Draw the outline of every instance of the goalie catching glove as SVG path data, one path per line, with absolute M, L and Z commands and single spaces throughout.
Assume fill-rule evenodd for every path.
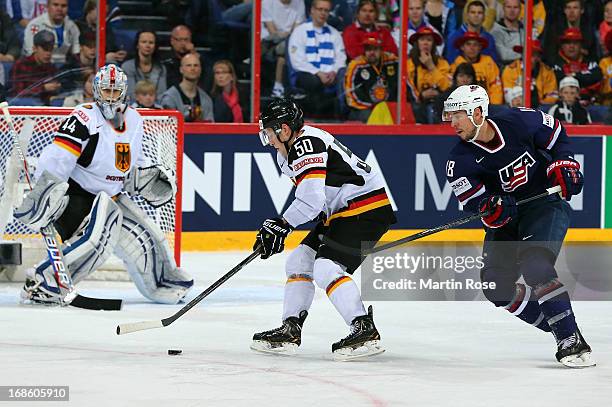
M 21 204 L 14 212 L 14 217 L 34 230 L 38 231 L 52 223 L 59 218 L 65 209 L 69 199 L 66 193 L 69 187 L 68 183 L 63 181 L 45 170 L 39 178 L 33 188 L 24 198 Z
M 287 236 L 294 228 L 281 218 L 273 218 L 271 219 L 266 219 L 261 226 L 257 235 L 253 250 L 257 250 L 260 245 L 261 259 L 266 259 L 274 254 L 281 253 L 284 249 L 284 243 Z
M 580 170 L 580 164 L 576 161 L 570 158 L 553 161 L 547 168 L 547 174 L 551 186 L 559 185 L 562 188 L 560 193 L 562 198 L 568 201 L 570 200 L 572 196 L 579 194 L 582 190 L 584 182 L 584 177 Z
M 171 201 L 177 190 L 175 173 L 171 170 L 159 164 L 147 167 L 134 168 L 128 175 L 124 183 L 124 190 L 132 195 L 139 194 L 154 208 L 158 208 L 166 204 Z

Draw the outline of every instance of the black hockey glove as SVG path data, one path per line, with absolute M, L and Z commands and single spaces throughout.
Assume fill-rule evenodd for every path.
M 569 201 L 573 195 L 579 194 L 582 190 L 584 182 L 584 177 L 580 170 L 580 164 L 576 161 L 569 158 L 554 161 L 547 167 L 547 175 L 551 186 L 559 185 L 561 188 L 561 197 L 567 201 Z
M 514 217 L 518 214 L 518 211 L 515 198 L 509 195 L 494 195 L 482 200 L 479 205 L 480 214 L 484 214 L 481 219 L 484 225 L 490 228 L 498 228 L 507 224 Z
M 261 226 L 257 235 L 253 250 L 256 250 L 258 246 L 261 246 L 260 250 L 262 259 L 266 259 L 274 254 L 281 253 L 284 249 L 284 243 L 287 236 L 293 229 L 283 218 L 273 218 L 271 219 L 266 219 Z

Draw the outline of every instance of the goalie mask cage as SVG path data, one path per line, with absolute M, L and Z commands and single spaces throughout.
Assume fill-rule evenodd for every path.
M 183 147 L 183 117 L 178 111 L 138 109 L 144 120 L 143 154 L 154 163 L 161 164 L 175 170 L 178 190 L 174 200 L 160 208 L 154 209 L 138 196 L 132 198 L 160 227 L 173 251 L 177 265 L 180 265 L 182 169 Z M 29 190 L 22 163 L 13 147 L 13 140 L 7 123 L 3 117 L 0 121 L 0 238 L 11 241 L 18 241 L 22 243 L 24 264 L 19 269 L 30 267 L 43 259 L 46 255 L 41 236 L 22 223 L 12 218 L 13 208 L 20 204 L 24 194 Z M 38 159 L 44 147 L 51 143 L 56 130 L 73 109 L 36 107 L 16 107 L 10 109 L 16 131 L 19 135 L 22 149 L 26 157 L 31 175 L 34 173 Z M 122 262 L 113 256 L 102 268 L 102 272 L 93 274 L 98 278 L 107 279 L 101 276 L 105 270 L 123 270 Z M 108 279 L 120 278 L 116 274 Z

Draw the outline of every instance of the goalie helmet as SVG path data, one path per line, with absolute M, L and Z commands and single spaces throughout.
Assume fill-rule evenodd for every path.
M 113 64 L 109 64 L 101 68 L 96 74 L 93 84 L 93 89 L 94 99 L 99 106 L 104 117 L 108 120 L 114 119 L 118 111 L 122 111 L 125 107 L 124 103 L 127 95 L 127 77 L 121 68 Z M 110 95 L 104 97 L 103 90 L 111 90 Z M 119 96 L 115 98 L 112 96 L 115 90 L 120 91 Z
M 260 130 L 259 134 L 262 144 L 265 146 L 269 144 L 269 137 L 265 129 L 270 128 L 277 134 L 280 132 L 282 124 L 286 124 L 293 132 L 299 131 L 304 126 L 303 112 L 299 106 L 296 103 L 289 99 L 280 98 L 272 100 L 261 113 L 259 123 Z
M 472 121 L 473 115 L 476 108 L 480 107 L 482 112 L 483 117 L 488 117 L 488 112 L 489 98 L 485 89 L 478 85 L 463 85 L 454 90 L 449 96 L 444 103 L 444 108 L 442 120 L 445 121 L 451 121 L 452 116 L 452 112 L 461 111 L 465 111 Z

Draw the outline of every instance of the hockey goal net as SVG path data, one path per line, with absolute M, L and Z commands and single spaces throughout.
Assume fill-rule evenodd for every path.
M 144 121 L 143 154 L 154 163 L 159 163 L 176 171 L 178 192 L 171 202 L 158 209 L 153 208 L 140 197 L 133 197 L 134 201 L 160 226 L 174 252 L 175 260 L 180 266 L 181 209 L 181 187 L 183 144 L 183 118 L 177 111 L 139 109 Z M 19 205 L 28 188 L 22 164 L 13 148 L 13 140 L 7 122 L 1 117 L 0 122 L 0 238 L 11 241 L 19 241 L 22 245 L 23 265 L 12 270 L 12 275 L 4 276 L 5 279 L 20 280 L 25 268 L 30 267 L 43 259 L 46 255 L 41 237 L 27 226 L 12 217 L 13 208 Z M 35 171 L 38 159 L 44 147 L 52 142 L 55 131 L 73 109 L 36 107 L 32 108 L 10 108 L 16 130 L 19 135 L 21 145 L 27 160 L 31 174 Z M 113 272 L 124 270 L 121 261 L 113 257 L 97 272 L 92 276 L 99 279 L 125 279 L 125 274 Z

